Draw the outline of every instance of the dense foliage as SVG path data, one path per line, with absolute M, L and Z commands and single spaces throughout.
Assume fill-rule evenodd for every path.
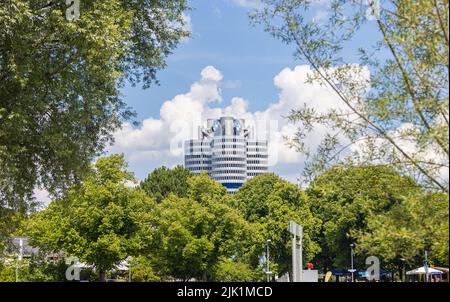
M 33 197 L 33 190 L 37 187 L 45 188 L 51 193 L 60 193 L 84 177 L 93 158 L 98 155 L 112 138 L 113 131 L 119 127 L 122 121 L 130 118 L 133 113 L 121 99 L 119 88 L 127 79 L 133 83 L 142 82 L 145 87 L 156 81 L 156 72 L 165 66 L 165 59 L 180 40 L 188 34 L 183 28 L 184 21 L 183 13 L 187 8 L 186 0 L 166 0 L 162 1 L 140 0 L 136 1 L 120 0 L 80 0 L 80 16 L 78 20 L 66 20 L 67 1 L 28 0 L 0 1 L 0 208 L 7 207 L 22 210 Z
M 152 224 L 154 220 L 152 216 L 155 202 L 139 189 L 127 187 L 126 182 L 132 180 L 132 176 L 126 171 L 123 156 L 119 155 L 114 155 L 110 157 L 98 159 L 90 174 L 82 184 L 71 189 L 65 200 L 53 200 L 45 210 L 33 215 L 27 226 L 27 230 L 33 244 L 41 248 L 42 252 L 56 253 L 63 252 L 68 256 L 77 256 L 79 260 L 95 267 L 99 275 L 100 280 L 104 280 L 106 272 L 112 269 L 129 256 L 136 256 L 143 252 L 148 251 L 154 235 Z
M 370 166 L 366 167 L 356 167 L 348 169 L 341 167 L 336 167 L 319 176 L 312 182 L 307 191 L 310 199 L 314 216 L 322 220 L 319 240 L 322 251 L 316 258 L 319 265 L 326 270 L 336 267 L 348 267 L 350 256 L 350 244 L 355 243 L 356 239 L 350 235 L 350 231 L 368 230 L 367 221 L 368 217 L 388 211 L 392 206 L 401 202 L 405 196 L 403 192 L 412 192 L 418 189 L 412 180 L 401 176 L 392 169 L 384 166 Z M 364 262 L 364 254 L 359 261 Z
M 84 182 L 71 188 L 66 198 L 53 200 L 44 210 L 33 213 L 29 218 L 16 216 L 15 225 L 23 224 L 21 229 L 11 228 L 10 236 L 30 237 L 30 243 L 40 248 L 40 253 L 19 263 L 20 281 L 65 281 L 66 257 L 75 256 L 92 269 L 82 272 L 87 280 L 104 280 L 106 275 L 142 282 L 186 280 L 225 281 L 265 281 L 266 249 L 270 249 L 270 268 L 274 276 L 291 272 L 291 237 L 288 224 L 291 219 L 302 225 L 304 230 L 303 249 L 304 264 L 311 262 L 322 272 L 334 269 L 347 269 L 350 264 L 350 244 L 355 243 L 355 266 L 360 269 L 366 268 L 365 259 L 373 254 L 379 258 L 384 269 L 399 272 L 422 265 L 424 250 L 428 251 L 431 264 L 443 266 L 448 265 L 448 225 L 449 206 L 447 194 L 426 191 L 410 178 L 400 175 L 391 168 L 383 165 L 346 167 L 336 166 L 316 178 L 305 191 L 271 173 L 260 175 L 248 181 L 233 195 L 227 194 L 225 187 L 213 180 L 205 173 L 198 175 L 186 175 L 186 171 L 179 167 L 172 170 L 160 168 L 149 175 L 154 188 L 164 188 L 148 193 L 139 186 L 129 184 L 136 181 L 128 171 L 121 154 L 97 159 Z M 2 256 L 9 261 L 0 262 L 0 281 L 14 281 L 17 253 Z M 186 176 L 185 181 L 171 192 L 167 185 L 179 180 L 180 174 Z M 130 272 L 119 271 L 119 265 L 130 267 Z
M 169 169 L 163 166 L 152 171 L 145 180 L 141 182 L 140 186 L 148 195 L 154 197 L 157 202 L 161 202 L 169 193 L 173 193 L 181 197 L 185 197 L 187 194 L 188 186 L 187 179 L 192 175 L 189 170 L 188 170 L 182 166 L 177 166 L 173 169 Z
M 359 243 L 358 250 L 365 254 L 379 255 L 380 259 L 387 267 L 400 272 L 406 264 L 409 267 L 420 267 L 423 262 L 425 250 L 429 252 L 429 259 L 434 266 L 448 267 L 449 263 L 449 196 L 441 193 L 426 193 L 418 195 L 406 195 L 404 199 L 389 210 L 377 216 L 369 216 L 367 231 L 351 230 Z
M 271 240 L 270 246 L 271 252 L 272 266 L 271 271 L 280 276 L 291 271 L 291 235 L 289 232 L 289 221 L 292 220 L 302 225 L 304 229 L 303 250 L 305 261 L 311 260 L 320 249 L 315 240 L 321 222 L 313 216 L 310 210 L 310 204 L 308 198 L 304 192 L 300 190 L 294 185 L 283 180 L 274 174 L 268 173 L 254 178 L 246 182 L 238 191 L 235 195 L 233 201 L 246 220 L 252 223 L 253 227 L 261 234 L 262 241 L 259 244 L 259 255 L 264 255 L 264 250 L 267 240 Z
M 189 179 L 188 197 L 179 197 L 171 194 L 159 204 L 156 211 L 158 218 L 156 224 L 161 237 L 154 254 L 158 271 L 163 271 L 164 275 L 183 280 L 189 280 L 193 278 L 199 280 L 210 280 L 217 268 L 220 259 L 225 257 L 242 258 L 253 245 L 251 241 L 255 241 L 258 235 L 236 210 L 232 209 L 227 203 L 226 188 L 214 181 L 206 173 L 199 176 L 194 176 Z

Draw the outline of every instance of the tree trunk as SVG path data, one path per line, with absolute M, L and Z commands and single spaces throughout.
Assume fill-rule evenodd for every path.
M 104 271 L 102 270 L 100 270 L 99 273 L 99 281 L 102 282 L 106 282 L 106 276 Z

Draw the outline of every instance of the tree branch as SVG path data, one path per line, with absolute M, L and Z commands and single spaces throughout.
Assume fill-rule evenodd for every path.
M 384 26 L 380 19 L 381 18 L 377 18 L 377 23 L 383 35 L 383 37 L 389 48 L 400 70 L 406 86 L 406 88 L 411 97 L 412 102 L 415 110 L 418 114 L 420 119 L 427 130 L 428 134 L 433 130 L 419 106 L 416 95 L 412 87 L 409 76 L 404 68 L 402 63 L 395 49 L 392 44 Z M 438 145 L 442 148 L 447 155 L 449 155 L 449 151 L 448 147 L 445 142 L 444 142 L 438 137 L 432 136 L 436 141 Z
M 449 40 L 448 31 L 446 31 L 444 24 L 444 20 L 443 22 L 442 17 L 439 10 L 439 6 L 437 2 L 437 0 L 434 0 L 433 2 L 435 9 L 436 7 L 436 12 L 439 22 L 440 26 L 444 36 L 445 40 L 447 44 L 448 47 L 449 45 Z
M 370 125 L 381 135 L 387 140 L 407 159 L 425 176 L 433 183 L 442 190 L 447 192 L 449 190 L 431 175 L 408 154 L 381 128 L 373 123 L 365 116 L 358 111 L 343 94 L 336 85 L 333 84 L 329 78 L 322 73 L 320 68 L 303 48 L 302 45 L 305 43 L 301 43 L 296 33 L 291 29 L 294 27 L 290 20 L 291 20 L 290 14 L 286 14 L 286 19 L 288 23 L 288 30 L 294 39 L 299 49 L 302 54 L 308 61 L 314 69 L 327 84 L 336 92 L 339 97 L 349 108 Z

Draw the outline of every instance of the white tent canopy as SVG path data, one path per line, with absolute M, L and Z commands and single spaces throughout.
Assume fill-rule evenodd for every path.
M 406 275 L 423 275 L 427 272 L 425 272 L 425 268 L 424 266 L 419 268 L 406 272 Z M 428 268 L 428 274 L 434 275 L 439 274 L 443 274 L 443 272 L 439 270 L 429 267 Z

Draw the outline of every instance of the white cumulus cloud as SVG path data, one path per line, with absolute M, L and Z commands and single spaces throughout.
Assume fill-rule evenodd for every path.
M 261 3 L 261 1 L 259 0 L 231 0 L 232 3 L 240 7 L 247 8 L 256 8 L 260 7 Z
M 201 71 L 199 79 L 193 83 L 188 91 L 164 102 L 160 109 L 160 117 L 149 117 L 143 121 L 139 127 L 134 127 L 127 122 L 115 135 L 115 144 L 109 148 L 110 153 L 124 153 L 131 166 L 142 167 L 146 168 L 145 174 L 162 165 L 171 166 L 178 164 L 183 164 L 183 142 L 188 139 L 196 138 L 198 126 L 203 125 L 207 118 L 216 118 L 227 115 L 245 119 L 248 123 L 256 126 L 258 135 L 269 139 L 269 149 L 272 157 L 270 170 L 284 174 L 280 176 L 293 175 L 299 175 L 302 159 L 296 151 L 287 147 L 284 137 L 294 135 L 297 129 L 293 124 L 288 124 L 285 118 L 291 110 L 306 104 L 315 108 L 320 111 L 343 106 L 331 90 L 324 86 L 305 82 L 312 71 L 309 66 L 303 65 L 292 68 L 286 68 L 274 77 L 274 85 L 279 91 L 278 99 L 268 105 L 265 110 L 253 112 L 248 111 L 249 100 L 234 96 L 228 106 L 221 106 L 222 102 L 221 87 L 223 79 L 222 72 L 213 66 L 207 66 Z M 321 131 L 320 127 L 315 134 L 307 138 L 307 144 L 314 146 L 319 143 Z

